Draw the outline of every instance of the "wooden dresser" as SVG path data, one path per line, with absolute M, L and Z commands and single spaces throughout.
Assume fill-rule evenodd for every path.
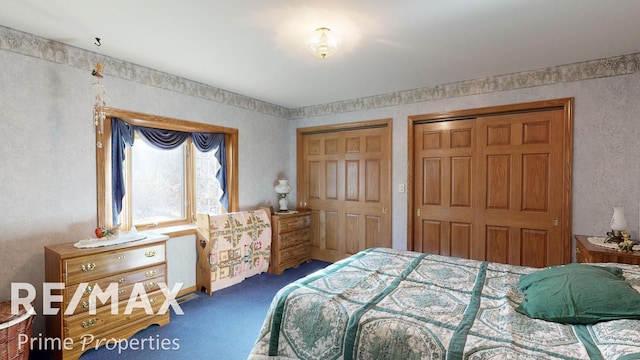
M 59 338 L 64 345 L 53 351 L 57 360 L 77 359 L 84 351 L 104 345 L 110 339 L 112 347 L 114 339 L 124 340 L 152 324 L 165 325 L 170 321 L 169 310 L 161 315 L 156 315 L 166 299 L 158 284 L 167 283 L 166 274 L 166 236 L 151 234 L 146 239 L 120 244 L 94 248 L 82 249 L 75 248 L 72 243 L 57 244 L 45 247 L 45 281 L 64 283 L 64 290 L 55 290 L 51 292 L 62 296 L 62 302 L 52 302 L 52 308 L 59 308 L 58 314 L 46 316 L 47 338 Z M 104 302 L 95 296 L 95 313 L 91 312 L 90 292 L 98 286 L 105 293 L 110 285 L 117 291 L 118 306 L 116 314 L 112 314 L 110 297 Z M 139 296 L 134 297 L 136 306 L 125 312 L 131 293 L 138 294 L 147 293 L 153 314 L 148 316 L 143 306 L 145 304 Z M 66 310 L 77 291 L 81 298 L 72 313 L 65 314 Z
M 588 239 L 589 236 L 581 235 L 575 235 L 576 243 L 576 260 L 580 263 L 600 263 L 613 262 L 640 265 L 640 251 L 628 252 L 622 252 L 593 244 Z
M 285 269 L 299 266 L 303 262 L 311 260 L 310 253 L 310 242 L 311 238 L 310 225 L 310 211 L 300 211 L 295 213 L 274 213 L 271 218 L 272 228 L 272 233 L 271 256 L 269 268 L 269 273 L 277 274 L 281 274 Z

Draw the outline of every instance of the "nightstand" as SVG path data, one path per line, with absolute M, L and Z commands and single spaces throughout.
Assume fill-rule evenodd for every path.
M 610 262 L 631 264 L 640 265 L 640 251 L 628 252 L 622 252 L 593 244 L 588 239 L 589 236 L 583 235 L 575 235 L 576 243 L 576 258 L 578 263 L 603 263 Z
M 281 274 L 285 269 L 299 266 L 301 263 L 310 261 L 310 242 L 311 238 L 310 225 L 310 211 L 297 211 L 299 212 L 281 213 L 273 213 L 271 218 L 272 230 L 271 258 L 268 273 Z

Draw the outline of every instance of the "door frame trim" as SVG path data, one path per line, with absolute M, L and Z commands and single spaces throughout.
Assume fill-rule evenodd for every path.
M 472 109 L 459 110 L 408 116 L 408 158 L 407 181 L 407 205 L 408 209 L 407 224 L 407 250 L 413 250 L 413 231 L 415 212 L 413 203 L 414 183 L 414 138 L 415 126 L 422 123 L 461 120 L 481 116 L 520 112 L 526 112 L 555 109 L 562 109 L 564 114 L 563 121 L 564 134 L 563 141 L 563 169 L 562 173 L 563 181 L 563 202 L 561 220 L 563 252 L 562 256 L 565 263 L 571 262 L 572 256 L 572 164 L 573 134 L 573 108 L 574 98 L 562 98 L 532 102 L 503 105 Z

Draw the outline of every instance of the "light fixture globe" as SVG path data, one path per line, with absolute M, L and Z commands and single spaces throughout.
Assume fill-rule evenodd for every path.
M 328 28 L 322 27 L 317 29 L 309 39 L 307 43 L 307 47 L 312 54 L 323 59 L 327 57 L 331 56 L 336 53 L 340 46 L 341 42 L 339 38 Z

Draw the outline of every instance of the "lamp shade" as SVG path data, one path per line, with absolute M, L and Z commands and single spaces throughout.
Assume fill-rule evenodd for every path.
M 611 229 L 611 230 L 618 231 L 626 230 L 627 226 L 626 220 L 624 214 L 624 208 L 622 207 L 613 207 L 614 210 L 610 225 Z
M 288 180 L 284 179 L 280 179 L 275 187 L 275 192 L 277 192 L 279 194 L 287 194 L 291 192 L 291 187 L 288 183 Z

